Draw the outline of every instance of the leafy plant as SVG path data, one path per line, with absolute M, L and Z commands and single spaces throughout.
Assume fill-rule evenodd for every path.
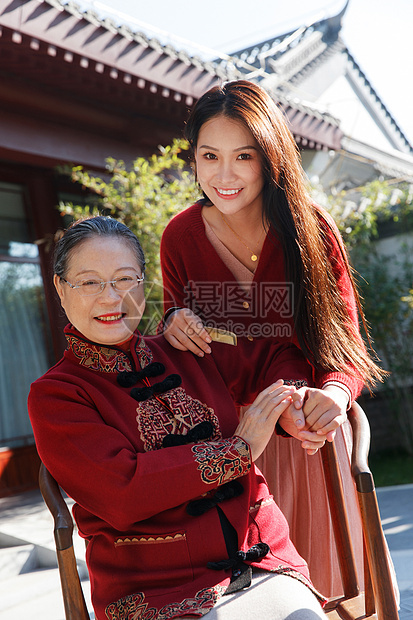
M 390 371 L 386 386 L 394 392 L 394 414 L 401 431 L 400 435 L 404 448 L 413 455 L 413 395 L 411 387 L 413 376 L 413 350 L 411 344 L 413 340 L 413 262 L 411 254 L 413 238 L 407 243 L 399 243 L 392 254 L 383 251 L 381 238 L 389 236 L 399 235 L 413 230 L 413 195 L 412 186 L 405 184 L 396 186 L 385 181 L 376 180 L 360 189 L 359 196 L 355 195 L 350 199 L 347 193 L 343 193 L 321 197 L 324 205 L 333 216 L 339 227 L 351 254 L 352 262 L 356 270 L 364 307 L 374 345 L 386 369 Z
M 321 186 L 315 186 L 311 190 L 314 199 L 325 207 L 330 213 L 337 224 L 349 250 L 369 245 L 379 238 L 383 231 L 390 228 L 397 233 L 413 229 L 413 185 L 407 183 L 393 184 L 387 181 L 377 179 L 361 187 L 345 191 L 335 191 L 333 187 L 330 193 L 326 194 Z
M 398 254 L 391 256 L 380 254 L 376 247 L 370 252 L 365 252 L 362 258 L 358 255 L 357 268 L 362 273 L 361 288 L 364 299 L 365 311 L 371 325 L 371 331 L 377 349 L 385 367 L 391 371 L 386 385 L 394 391 L 394 413 L 402 432 L 400 436 L 406 450 L 413 455 L 413 394 L 411 388 L 413 373 L 413 353 L 411 344 L 413 340 L 413 312 L 406 293 L 410 290 L 413 279 L 413 265 L 408 246 L 402 246 Z

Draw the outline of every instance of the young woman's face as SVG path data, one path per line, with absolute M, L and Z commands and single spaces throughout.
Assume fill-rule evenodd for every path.
M 199 133 L 195 154 L 197 178 L 203 190 L 210 200 L 223 214 L 230 215 L 241 212 L 245 209 L 254 209 L 261 214 L 262 208 L 262 194 L 263 186 L 262 157 L 257 143 L 250 132 L 241 122 L 230 119 L 224 116 L 217 116 L 204 123 Z
M 94 295 L 82 296 L 78 289 L 72 288 L 55 274 L 54 283 L 64 309 L 69 320 L 85 337 L 94 342 L 106 345 L 112 345 L 121 343 L 128 339 L 138 326 L 145 307 L 144 288 L 142 283 L 138 283 L 128 292 L 118 291 L 110 284 L 106 284 L 102 292 Z M 72 284 L 87 283 L 86 292 L 90 282 L 99 281 L 106 282 L 121 278 L 130 278 L 141 277 L 142 273 L 137 257 L 127 242 L 115 237 L 103 237 L 94 236 L 80 243 L 72 252 L 68 262 L 68 267 L 65 279 Z

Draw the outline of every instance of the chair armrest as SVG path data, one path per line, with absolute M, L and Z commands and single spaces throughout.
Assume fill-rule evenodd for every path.
M 349 412 L 348 418 L 352 428 L 353 434 L 353 445 L 351 463 L 351 469 L 356 485 L 358 493 L 368 493 L 374 490 L 374 482 L 372 474 L 368 464 L 368 457 L 370 446 L 370 428 L 368 420 L 361 406 L 356 402 L 354 402 Z
M 46 504 L 54 519 L 54 535 L 57 550 L 64 550 L 70 548 L 73 544 L 73 520 L 68 507 L 62 495 L 60 488 L 54 479 L 47 470 L 43 463 L 41 463 L 39 474 L 39 484 L 41 493 Z

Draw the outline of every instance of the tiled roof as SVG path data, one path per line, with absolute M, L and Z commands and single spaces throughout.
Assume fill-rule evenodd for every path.
M 283 34 L 279 34 L 268 39 L 232 53 L 233 57 L 242 59 L 254 66 L 270 73 L 273 72 L 273 68 L 274 62 L 281 59 L 288 52 L 297 52 L 296 56 L 301 57 L 302 63 L 297 64 L 306 64 L 305 61 L 324 50 L 327 44 L 334 43 L 338 37 L 341 25 L 341 19 L 347 7 L 347 4 L 340 13 L 332 18 L 324 18 L 302 26 Z
M 59 71 L 58 66 L 72 67 L 70 73 L 73 84 L 82 85 L 77 76 L 81 67 L 84 74 L 107 75 L 112 82 L 133 85 L 189 106 L 210 87 L 223 81 L 242 78 L 257 80 L 268 77 L 267 73 L 242 60 L 222 54 L 214 60 L 206 59 L 200 54 L 192 54 L 145 32 L 133 29 L 125 23 L 117 24 L 114 20 L 100 16 L 93 10 L 82 10 L 78 4 L 72 0 L 0 0 L 0 34 L 3 27 L 3 36 L 0 40 L 0 52 L 2 44 L 24 46 L 33 57 L 34 69 L 46 84 L 68 90 L 70 86 L 65 77 L 68 71 Z M 306 104 L 280 92 L 276 99 L 285 111 L 292 124 L 291 128 L 299 144 L 326 149 L 339 148 L 342 134 L 337 120 L 310 104 Z M 84 88 L 94 89 L 87 81 Z M 51 68 L 55 58 L 56 69 Z M 21 63 L 21 56 L 15 61 Z M 49 74 L 45 73 L 47 63 Z
M 189 54 L 170 45 L 164 45 L 154 37 L 149 37 L 143 32 L 136 32 L 124 24 L 118 25 L 111 19 L 99 17 L 97 13 L 91 10 L 82 11 L 74 1 L 65 2 L 61 0 L 0 0 L 0 29 L 8 28 L 13 31 L 13 40 L 16 44 L 24 40 L 30 47 L 33 54 L 40 49 L 49 57 L 64 58 L 65 62 L 84 67 L 93 67 L 97 73 L 109 72 L 113 80 L 143 80 L 149 85 L 163 88 L 163 95 L 187 97 L 189 105 L 206 90 L 221 80 L 237 79 L 239 72 L 229 64 L 214 63 Z
M 348 58 L 351 63 L 354 70 L 362 81 L 371 96 L 375 101 L 377 106 L 387 119 L 395 132 L 402 138 L 409 150 L 413 153 L 413 145 L 409 141 L 390 112 L 357 62 L 348 49 L 346 47 L 346 53 Z
M 199 71 L 207 73 L 214 77 L 224 80 L 230 80 L 242 77 L 241 72 L 229 62 L 204 60 L 200 56 L 192 55 L 184 50 L 177 48 L 169 43 L 164 44 L 158 38 L 151 36 L 142 31 L 137 31 L 133 29 L 125 23 L 118 24 L 112 19 L 107 17 L 101 18 L 97 12 L 91 9 L 82 10 L 79 4 L 72 0 L 43 0 L 48 4 L 56 8 L 60 11 L 64 11 L 73 15 L 78 19 L 86 20 L 97 28 L 103 28 L 115 35 L 118 35 L 128 41 L 133 42 L 146 49 L 151 50 L 159 54 L 167 56 L 173 60 L 177 60 L 189 67 L 194 67 Z

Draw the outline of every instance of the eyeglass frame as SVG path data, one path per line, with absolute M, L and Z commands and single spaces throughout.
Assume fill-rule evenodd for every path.
M 118 293 L 126 293 L 130 291 L 135 285 L 131 286 L 131 288 L 123 291 L 116 288 L 116 283 L 120 280 L 126 276 L 122 276 L 113 280 L 107 281 L 99 281 L 101 289 L 97 293 L 82 294 L 78 291 L 81 296 L 95 296 L 100 294 L 104 291 L 106 284 L 111 284 L 112 288 Z M 76 290 L 81 289 L 84 283 L 78 285 L 70 283 L 70 282 L 61 276 L 60 275 L 60 280 L 66 283 L 72 290 Z M 144 274 L 140 277 L 135 275 L 137 286 L 144 281 Z

